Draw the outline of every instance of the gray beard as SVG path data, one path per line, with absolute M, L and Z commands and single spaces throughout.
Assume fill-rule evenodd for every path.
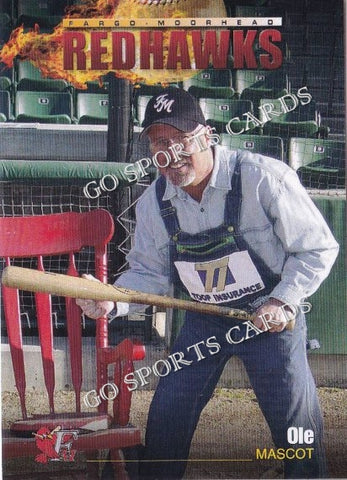
M 184 175 L 180 175 L 178 172 L 176 173 L 172 170 L 166 173 L 166 178 L 175 186 L 180 187 L 184 187 L 189 185 L 195 180 L 196 176 L 196 174 L 193 168 L 191 168 L 188 173 Z

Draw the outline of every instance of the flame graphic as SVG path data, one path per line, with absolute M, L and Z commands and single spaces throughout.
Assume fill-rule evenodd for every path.
M 21 60 L 29 60 L 34 66 L 38 67 L 44 77 L 64 79 L 81 89 L 87 88 L 86 82 L 98 80 L 108 72 L 101 70 L 64 70 L 63 65 L 63 37 L 64 29 L 62 22 L 54 28 L 53 33 L 41 33 L 37 25 L 25 33 L 22 25 L 13 31 L 9 40 L 0 51 L 0 60 L 9 67 L 13 67 L 13 62 L 16 57 Z M 65 18 L 115 18 L 119 19 L 136 18 L 145 18 L 151 15 L 147 6 L 140 4 L 138 0 L 110 0 L 85 0 L 84 4 L 68 8 Z M 166 84 L 171 82 L 180 81 L 197 73 L 193 70 L 156 70 L 150 69 L 142 71 L 137 63 L 132 70 L 117 70 L 112 72 L 118 77 L 125 78 L 134 83 L 142 82 L 149 84 L 161 83 Z M 169 4 L 162 11 L 162 17 L 172 17 L 183 18 L 188 16 L 176 6 Z M 111 40 L 105 40 L 104 44 L 107 48 L 107 53 L 104 57 L 105 61 L 111 64 L 112 50 Z M 90 29 L 83 30 L 88 44 L 85 49 L 87 61 L 90 61 Z M 169 29 L 164 29 L 164 63 L 166 60 Z M 135 37 L 135 43 L 139 43 L 140 34 L 135 28 L 132 32 Z M 193 49 L 187 38 L 190 53 Z

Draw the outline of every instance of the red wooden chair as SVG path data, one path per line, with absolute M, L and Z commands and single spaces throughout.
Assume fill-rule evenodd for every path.
M 108 415 L 108 400 L 102 399 L 97 412 L 93 413 L 81 412 L 82 362 L 82 340 L 81 311 L 74 299 L 66 298 L 66 319 L 72 382 L 75 395 L 75 414 L 55 413 L 54 399 L 55 377 L 53 351 L 53 338 L 51 296 L 44 293 L 35 293 L 36 311 L 45 384 L 48 397 L 50 414 L 28 417 L 25 396 L 26 386 L 20 312 L 19 292 L 15 289 L 2 286 L 3 303 L 14 374 L 22 412 L 22 420 L 13 423 L 9 432 L 3 433 L 3 459 L 35 456 L 40 453 L 36 440 L 46 438 L 43 433 L 33 436 L 39 429 L 46 428 L 46 436 L 50 434 L 57 444 L 57 435 L 64 444 L 60 431 L 70 430 L 75 432 L 72 439 L 72 449 L 86 452 L 95 457 L 97 450 L 110 449 L 110 456 L 114 470 L 115 478 L 128 478 L 122 459 L 121 449 L 141 444 L 140 430 L 129 425 L 129 415 L 131 396 L 123 381 L 126 374 L 133 371 L 133 360 L 144 359 L 144 346 L 133 344 L 128 338 L 115 347 L 108 347 L 108 318 L 99 318 L 96 322 L 96 392 L 111 381 L 119 388 L 119 393 L 113 402 L 113 415 Z M 67 275 L 79 276 L 75 264 L 75 253 L 87 246 L 94 247 L 95 257 L 95 275 L 101 282 L 107 282 L 107 245 L 114 233 L 113 217 L 105 210 L 99 209 L 83 213 L 66 213 L 27 217 L 12 217 L 0 218 L 0 256 L 5 258 L 5 264 L 10 265 L 13 258 L 37 257 L 38 270 L 44 270 L 44 256 L 67 254 L 68 262 Z M 114 380 L 108 379 L 108 367 L 114 365 Z M 25 436 L 19 438 L 19 433 Z

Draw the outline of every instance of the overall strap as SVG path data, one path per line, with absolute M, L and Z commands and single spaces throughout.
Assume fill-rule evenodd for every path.
M 229 190 L 226 199 L 225 208 L 225 212 L 224 216 L 226 225 L 232 225 L 234 228 L 235 237 L 240 250 L 247 250 L 251 256 L 252 260 L 256 263 L 258 271 L 259 271 L 263 279 L 267 279 L 265 283 L 269 285 L 270 291 L 280 280 L 280 276 L 273 273 L 270 268 L 266 265 L 264 261 L 251 247 L 240 232 L 240 221 L 242 198 L 241 164 L 241 156 L 238 151 L 233 175 L 231 181 L 231 190 Z
M 161 216 L 164 222 L 167 231 L 170 237 L 172 237 L 180 231 L 179 223 L 175 207 L 173 207 L 170 200 L 163 200 L 164 195 L 166 187 L 166 179 L 164 176 L 160 176 L 156 182 L 156 195 L 159 206 Z
M 228 192 L 226 198 L 224 216 L 224 220 L 226 225 L 232 225 L 237 233 L 239 229 L 240 219 L 241 206 L 242 202 L 242 194 L 241 171 L 241 161 L 240 156 L 238 153 L 237 156 L 234 170 L 233 175 L 231 179 L 231 188 Z

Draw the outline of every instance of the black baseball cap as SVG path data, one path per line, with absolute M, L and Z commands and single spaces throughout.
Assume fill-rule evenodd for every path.
M 196 129 L 199 124 L 205 125 L 206 121 L 197 99 L 183 89 L 174 87 L 163 88 L 162 91 L 153 96 L 146 106 L 145 117 L 142 126 L 144 129 L 141 133 L 141 135 L 145 133 L 146 129 L 152 125 L 162 123 L 170 125 L 184 132 L 190 132 Z

